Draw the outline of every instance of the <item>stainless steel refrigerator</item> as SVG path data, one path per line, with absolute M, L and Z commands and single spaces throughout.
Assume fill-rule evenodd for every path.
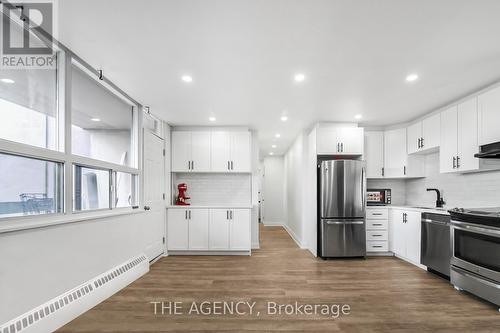
M 327 160 L 319 162 L 318 177 L 318 186 L 319 246 L 319 253 L 322 258 L 337 257 L 366 257 L 366 227 L 365 223 L 366 209 L 366 178 L 364 161 L 354 160 Z

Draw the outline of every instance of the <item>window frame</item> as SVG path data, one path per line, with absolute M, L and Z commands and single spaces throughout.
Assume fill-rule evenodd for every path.
M 0 138 L 0 152 L 20 156 L 60 163 L 62 163 L 62 174 L 63 189 L 61 194 L 63 203 L 62 212 L 49 214 L 11 217 L 0 217 L 0 233 L 67 223 L 119 215 L 140 213 L 144 211 L 136 209 L 143 203 L 142 139 L 142 119 L 143 105 L 132 98 L 107 78 L 102 76 L 100 71 L 94 68 L 54 38 L 49 39 L 47 33 L 41 30 L 31 30 L 29 31 L 48 45 L 50 41 L 53 48 L 57 55 L 57 75 L 56 150 L 33 146 Z M 72 82 L 71 73 L 72 68 L 75 64 L 85 71 L 92 79 L 129 104 L 133 109 L 132 133 L 131 138 L 131 166 L 122 165 L 72 154 L 71 115 L 72 111 L 71 86 Z M 110 209 L 75 211 L 73 205 L 73 197 L 74 165 L 107 170 L 110 175 Z M 136 181 L 135 192 L 136 204 L 129 207 L 114 207 L 114 200 L 116 189 L 116 185 L 113 180 L 116 172 L 130 173 Z

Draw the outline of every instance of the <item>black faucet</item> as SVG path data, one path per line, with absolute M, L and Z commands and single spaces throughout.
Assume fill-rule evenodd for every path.
M 442 208 L 444 206 L 445 202 L 441 195 L 441 193 L 438 189 L 432 188 L 427 188 L 427 191 L 435 191 L 437 195 L 436 206 L 438 208 Z

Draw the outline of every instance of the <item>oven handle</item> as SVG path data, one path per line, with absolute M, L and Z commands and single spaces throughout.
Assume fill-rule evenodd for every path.
M 452 220 L 451 222 L 454 228 L 466 231 L 474 232 L 492 236 L 500 237 L 500 229 L 495 228 L 491 228 L 479 227 L 477 225 L 473 225 L 468 223 L 456 221 Z
M 477 281 L 481 283 L 497 289 L 500 289 L 500 285 L 498 285 L 487 280 L 483 278 L 481 278 L 475 275 L 468 272 L 467 271 L 455 266 L 452 266 L 452 270 L 454 270 L 458 273 L 464 275 Z

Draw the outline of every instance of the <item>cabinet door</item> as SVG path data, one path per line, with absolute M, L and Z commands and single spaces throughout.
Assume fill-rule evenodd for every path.
M 405 223 L 406 245 L 406 258 L 412 262 L 416 264 L 420 264 L 421 248 L 421 212 L 407 211 L 407 222 Z
M 209 235 L 209 249 L 214 250 L 229 250 L 229 210 L 225 209 L 210 209 Z
M 211 132 L 211 170 L 215 172 L 230 172 L 231 148 L 231 137 L 229 132 Z
M 384 134 L 385 139 L 384 140 L 385 168 L 385 176 L 390 178 L 391 177 L 405 177 L 405 167 L 407 162 L 406 129 L 402 128 L 403 129 L 398 129 L 386 131 Z
M 192 171 L 203 172 L 210 171 L 210 167 L 211 159 L 210 161 L 211 153 L 210 141 L 211 137 L 210 132 L 200 132 L 196 131 L 191 133 L 191 151 Z
M 208 209 L 188 209 L 189 229 L 189 250 L 208 250 L 209 232 L 208 226 L 209 222 Z
M 232 218 L 230 221 L 230 249 L 235 250 L 250 250 L 251 246 L 250 221 L 251 221 L 250 210 L 248 209 L 236 209 L 232 211 Z
M 478 99 L 474 98 L 470 100 L 458 105 L 458 158 L 459 156 L 458 167 L 458 171 L 464 171 L 479 170 L 479 159 L 475 158 L 474 155 L 479 152 L 478 137 L 478 123 L 477 100 Z
M 251 172 L 251 133 L 247 131 L 245 132 L 236 132 L 232 133 L 231 146 L 231 171 L 236 172 Z
M 422 123 L 422 136 L 423 140 L 422 145 L 424 146 L 420 149 L 426 150 L 436 148 L 440 146 L 440 132 L 441 116 L 439 113 L 424 119 Z
M 479 145 L 483 145 L 498 142 L 500 141 L 500 86 L 483 94 L 478 97 L 479 117 Z
M 420 150 L 419 145 L 419 141 L 422 137 L 422 122 L 419 122 L 409 126 L 407 130 L 407 153 L 410 154 L 418 152 Z
M 364 158 L 367 164 L 366 171 L 367 178 L 379 178 L 383 177 L 384 157 L 384 135 L 383 131 L 366 131 L 365 134 L 365 153 Z
M 338 139 L 338 128 L 317 128 L 317 154 L 339 154 L 340 152 L 338 144 L 339 144 Z
M 188 242 L 188 227 L 187 210 L 181 209 L 168 209 L 167 234 L 167 250 L 187 250 L 189 245 Z
M 391 223 L 390 227 L 391 231 L 391 251 L 400 256 L 406 257 L 406 235 L 405 224 L 403 221 L 403 214 L 406 212 L 399 210 L 393 210 L 391 217 Z
M 458 118 L 457 107 L 455 106 L 446 110 L 441 113 L 441 135 L 440 158 L 440 173 L 455 172 L 456 170 L 456 160 L 458 149 Z
M 337 132 L 337 140 L 341 145 L 341 154 L 356 155 L 363 155 L 364 151 L 364 129 L 355 127 L 346 127 L 344 128 L 339 128 Z
M 171 144 L 172 148 L 172 171 L 177 172 L 185 172 L 190 171 L 189 165 L 191 158 L 191 132 L 181 131 L 172 131 L 172 140 Z

